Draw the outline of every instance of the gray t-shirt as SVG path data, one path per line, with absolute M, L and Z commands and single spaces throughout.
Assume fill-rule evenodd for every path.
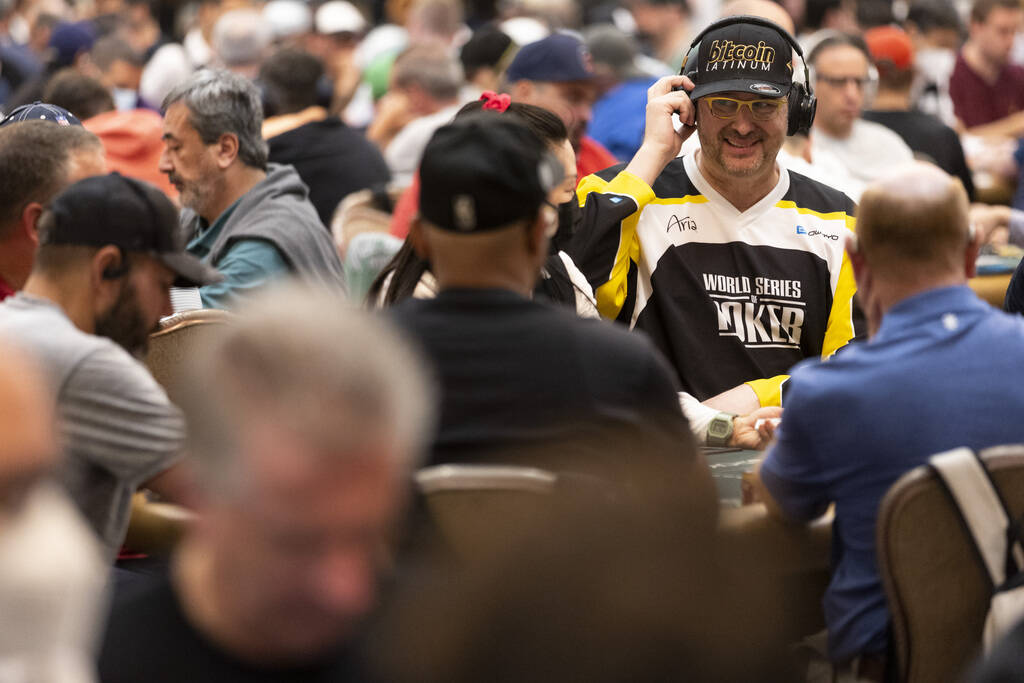
M 37 357 L 50 378 L 55 398 L 61 439 L 65 455 L 57 474 L 113 559 L 122 541 L 129 521 L 132 495 L 140 485 L 167 469 L 181 455 L 185 429 L 183 417 L 143 365 L 111 340 L 78 330 L 59 306 L 47 300 L 20 293 L 0 304 L 0 336 L 27 349 Z

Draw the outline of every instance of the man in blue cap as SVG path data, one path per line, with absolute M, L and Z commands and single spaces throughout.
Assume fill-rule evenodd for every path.
M 582 178 L 617 163 L 617 159 L 597 141 L 585 134 L 592 115 L 592 107 L 597 95 L 597 87 L 594 81 L 595 75 L 590 55 L 585 45 L 573 36 L 562 34 L 555 34 L 526 45 L 516 55 L 505 73 L 505 89 L 515 101 L 542 107 L 553 112 L 562 118 L 570 134 L 570 139 L 576 152 L 578 175 Z

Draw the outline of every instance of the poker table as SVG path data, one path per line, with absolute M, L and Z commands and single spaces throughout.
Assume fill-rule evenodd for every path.
M 731 508 L 741 507 L 742 502 L 742 481 L 744 473 L 752 472 L 763 452 L 734 448 L 701 448 L 706 459 L 718 492 L 719 501 L 722 507 Z
M 1001 309 L 1003 305 L 1006 290 L 1012 276 L 1012 272 L 996 274 L 988 274 L 980 275 L 969 280 L 969 286 L 978 296 L 992 305 Z
M 763 452 L 725 448 L 702 448 L 716 486 L 721 507 L 719 519 L 719 561 L 724 571 L 739 572 L 755 572 L 780 600 L 779 612 L 780 626 L 789 640 L 794 641 L 824 628 L 821 601 L 830 576 L 829 569 L 832 517 L 830 513 L 807 525 L 785 523 L 771 516 L 762 503 L 743 504 L 743 476 L 753 470 Z

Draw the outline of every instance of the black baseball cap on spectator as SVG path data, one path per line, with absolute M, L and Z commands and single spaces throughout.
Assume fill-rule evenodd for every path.
M 420 167 L 420 215 L 433 225 L 444 230 L 463 233 L 477 233 L 500 228 L 535 215 L 564 174 L 564 168 L 538 137 L 522 124 L 495 113 L 481 113 L 462 118 L 437 130 L 425 148 Z
M 219 272 L 185 251 L 185 237 L 180 228 L 177 210 L 167 197 L 152 185 L 114 172 L 108 175 L 89 177 L 71 185 L 53 199 L 39 220 L 39 239 L 41 245 L 117 246 L 127 252 L 139 252 L 151 254 L 178 275 L 175 286 L 200 286 L 220 281 L 224 278 Z
M 695 63 L 690 63 L 693 56 L 691 51 L 682 67 L 681 73 L 691 78 L 695 85 L 689 96 L 695 100 L 702 97 L 729 91 L 747 92 L 769 98 L 778 98 L 787 96 L 792 86 L 793 61 L 791 44 L 782 35 L 786 32 L 780 27 L 775 29 L 759 24 L 737 21 L 709 31 L 701 38 Z
M 68 110 L 56 105 L 35 101 L 35 102 L 17 107 L 0 120 L 0 127 L 19 122 L 34 120 L 42 120 L 49 121 L 61 126 L 81 126 L 81 121 Z

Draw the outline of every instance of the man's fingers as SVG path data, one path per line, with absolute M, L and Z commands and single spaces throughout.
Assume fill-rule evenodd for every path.
M 679 75 L 661 77 L 648 90 L 648 101 L 672 92 L 674 88 L 682 87 L 687 92 L 694 88 L 693 82 L 687 77 Z

